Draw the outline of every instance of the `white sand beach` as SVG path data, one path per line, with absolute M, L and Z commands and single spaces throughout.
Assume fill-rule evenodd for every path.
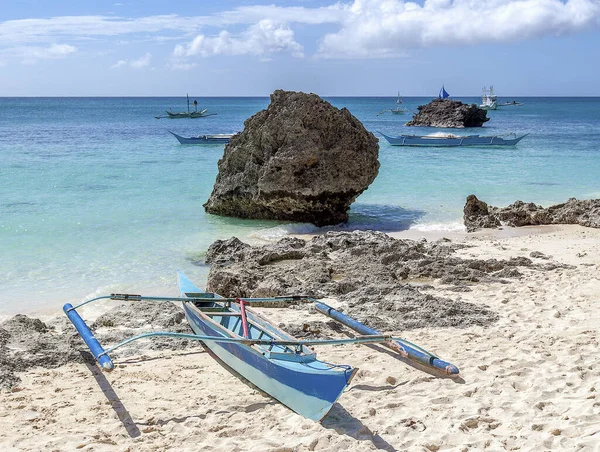
M 361 370 L 326 418 L 320 424 L 303 418 L 230 373 L 200 349 L 177 352 L 163 351 L 117 360 L 115 371 L 104 374 L 93 365 L 71 364 L 51 370 L 38 368 L 22 375 L 22 381 L 15 390 L 0 392 L 0 451 L 74 450 L 91 451 L 147 451 L 166 450 L 189 451 L 332 451 L 413 450 L 418 451 L 531 450 L 600 451 L 600 367 L 598 358 L 600 315 L 600 230 L 573 226 L 551 226 L 471 235 L 459 234 L 451 239 L 474 245 L 458 252 L 463 257 L 505 258 L 527 256 L 534 250 L 551 257 L 548 261 L 533 257 L 534 262 L 557 262 L 574 266 L 545 271 L 523 268 L 524 276 L 507 284 L 485 283 L 474 285 L 471 292 L 455 293 L 436 286 L 434 294 L 488 306 L 499 314 L 500 320 L 489 327 L 422 329 L 395 333 L 427 349 L 461 368 L 462 381 L 436 378 L 407 366 L 390 355 L 362 345 L 320 347 L 319 356 L 327 361 L 350 364 Z M 279 309 L 265 313 L 276 321 L 290 321 L 290 316 L 306 315 L 306 311 Z

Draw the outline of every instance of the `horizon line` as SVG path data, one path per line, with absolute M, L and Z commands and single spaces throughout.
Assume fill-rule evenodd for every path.
M 181 95 L 11 95 L 0 95 L 0 99 L 21 98 L 173 98 L 184 97 Z M 530 95 L 526 96 L 522 95 L 500 95 L 496 97 L 503 98 L 513 97 L 524 98 L 600 98 L 600 95 Z M 310 92 L 300 91 L 296 92 L 304 92 L 308 94 L 315 94 L 320 97 L 335 98 L 397 98 L 397 95 L 323 95 Z M 205 98 L 269 98 L 270 94 L 264 95 L 196 95 L 190 97 Z M 430 98 L 435 99 L 439 96 L 419 95 L 402 95 L 402 98 Z M 481 98 L 481 94 L 477 95 L 459 95 L 451 95 L 450 98 L 469 97 Z

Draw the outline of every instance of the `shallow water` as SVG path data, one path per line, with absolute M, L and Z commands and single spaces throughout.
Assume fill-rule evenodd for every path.
M 212 189 L 223 146 L 181 146 L 167 130 L 186 136 L 208 133 L 229 133 L 241 130 L 245 119 L 268 105 L 268 98 L 198 98 L 199 104 L 218 116 L 182 120 L 154 119 L 166 109 L 185 110 L 185 98 L 0 98 L 0 314 L 58 309 L 62 304 L 105 292 L 132 292 L 146 294 L 176 294 L 175 272 L 179 267 L 203 285 L 208 269 L 202 265 L 203 254 L 212 241 L 234 236 L 257 241 L 280 237 L 287 233 L 315 232 L 314 226 L 223 218 L 206 214 L 202 207 Z M 510 132 L 530 133 L 517 147 L 506 149 L 480 148 L 398 148 L 380 140 L 380 173 L 374 182 L 352 206 L 350 223 L 342 228 L 394 230 L 462 231 L 462 209 L 467 195 L 473 193 L 492 205 L 506 205 L 518 199 L 547 205 L 564 201 L 569 197 L 587 198 L 600 197 L 600 98 L 520 98 L 526 105 L 488 112 L 491 119 L 483 129 L 458 131 L 465 134 L 502 134 Z M 395 108 L 394 98 L 328 98 L 336 107 L 347 107 L 369 130 L 394 135 L 402 133 L 429 134 L 440 129 L 403 127 L 411 115 L 376 114 L 385 108 Z M 413 111 L 428 98 L 405 98 L 404 106 Z M 477 97 L 460 100 L 478 102 Z

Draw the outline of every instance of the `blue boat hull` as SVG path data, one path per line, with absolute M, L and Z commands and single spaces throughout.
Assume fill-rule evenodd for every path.
M 203 343 L 220 360 L 256 386 L 299 414 L 309 419 L 317 421 L 325 416 L 350 382 L 357 369 L 346 366 L 330 366 L 310 357 L 300 361 L 295 360 L 294 356 L 282 358 L 268 357 L 268 350 L 237 343 L 221 343 L 212 341 Z M 227 336 L 227 330 L 212 319 L 208 319 L 198 308 L 191 303 L 184 301 L 183 305 L 188 322 L 196 334 L 217 337 Z M 201 293 L 202 291 L 187 280 L 184 275 L 180 274 L 180 290 L 183 296 L 190 293 Z M 274 326 L 261 324 L 261 319 L 247 309 L 248 319 L 259 325 L 267 332 L 277 331 Z M 280 331 L 281 336 L 290 337 Z
M 231 137 L 213 137 L 209 136 L 189 137 L 183 137 L 169 131 L 181 144 L 225 144 L 229 143 Z
M 380 132 L 389 143 L 394 146 L 411 146 L 434 147 L 466 147 L 471 146 L 475 147 L 498 146 L 514 146 L 526 136 L 524 135 L 509 139 L 498 136 L 482 136 L 476 135 L 460 137 L 443 137 L 427 136 L 401 135 L 397 137 L 390 137 Z

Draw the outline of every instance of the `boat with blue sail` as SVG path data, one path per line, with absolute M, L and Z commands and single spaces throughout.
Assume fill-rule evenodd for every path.
M 438 133 L 430 135 L 421 136 L 417 135 L 401 135 L 394 137 L 389 136 L 381 132 L 379 132 L 391 146 L 411 146 L 434 147 L 462 147 L 509 146 L 514 146 L 520 142 L 527 134 L 518 136 L 514 133 L 503 135 L 486 136 L 476 135 L 461 136 L 459 135 Z
M 439 100 L 440 99 L 445 99 L 449 97 L 450 96 L 448 92 L 447 93 L 443 84 L 438 95 Z
M 180 271 L 177 276 L 180 297 L 162 297 L 127 294 L 112 294 L 93 298 L 74 306 L 68 303 L 63 306 L 63 310 L 104 371 L 111 371 L 115 367 L 110 355 L 113 351 L 134 341 L 151 337 L 174 337 L 201 341 L 214 358 L 297 413 L 309 419 L 317 421 L 323 418 L 350 384 L 358 369 L 350 365 L 329 363 L 318 359 L 312 346 L 379 343 L 396 354 L 398 359 L 414 367 L 441 377 L 459 378 L 459 368 L 403 339 L 384 334 L 363 324 L 320 301 L 306 296 L 287 296 L 267 298 L 249 298 L 245 297 L 225 298 L 215 293 L 203 291 Z M 103 299 L 133 302 L 153 302 L 162 301 L 181 302 L 193 334 L 169 332 L 150 332 L 131 337 L 106 349 L 100 344 L 77 310 L 85 305 Z M 280 306 L 287 303 L 313 303 L 316 311 L 327 316 L 361 334 L 356 336 L 336 339 L 297 340 L 247 306 Z

